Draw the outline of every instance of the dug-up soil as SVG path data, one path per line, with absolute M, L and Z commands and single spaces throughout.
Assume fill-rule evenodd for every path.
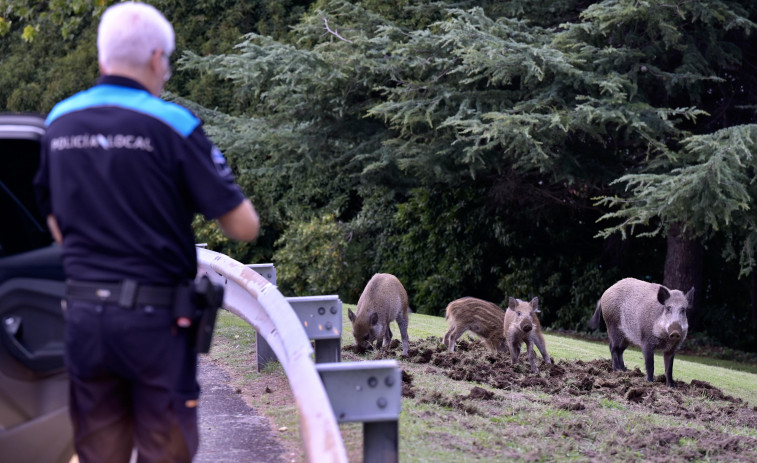
M 592 423 L 602 419 L 605 409 L 613 406 L 645 416 L 658 416 L 639 426 L 618 426 L 592 450 L 578 449 L 580 461 L 613 461 L 613 448 L 624 449 L 619 461 L 757 461 L 757 442 L 753 432 L 757 427 L 757 407 L 752 407 L 741 399 L 730 396 L 703 380 L 677 381 L 677 388 L 666 387 L 663 375 L 657 376 L 654 382 L 647 382 L 645 374 L 637 368 L 626 372 L 613 372 L 609 358 L 590 361 L 573 361 L 559 360 L 553 364 L 540 363 L 538 374 L 531 373 L 524 353 L 517 365 L 512 366 L 508 355 L 493 355 L 478 341 L 458 340 L 455 352 L 450 354 L 437 336 L 411 342 L 407 358 L 400 357 L 399 340 L 394 339 L 388 352 L 377 354 L 376 358 L 397 358 L 403 370 L 403 398 L 419 402 L 441 405 L 468 415 L 486 415 L 491 413 L 486 401 L 495 401 L 507 391 L 533 391 L 550 408 L 566 411 L 570 416 L 586 415 Z M 477 383 L 484 387 L 472 384 L 468 394 L 453 395 L 424 390 L 416 385 L 411 370 L 418 371 L 419 364 L 425 373 L 444 375 L 454 380 Z M 561 425 L 558 420 L 553 425 L 545 424 L 538 430 L 545 435 L 552 434 L 576 441 L 597 439 L 597 430 L 582 423 Z M 359 359 L 350 346 L 343 346 L 345 356 Z M 655 424 L 658 418 L 676 423 L 672 426 Z M 535 456 L 535 461 L 543 460 L 544 454 Z M 671 449 L 674 454 L 659 450 Z

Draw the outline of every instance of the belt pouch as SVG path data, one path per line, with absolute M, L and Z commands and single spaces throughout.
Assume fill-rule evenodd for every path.
M 176 286 L 174 300 L 172 310 L 174 319 L 185 317 L 190 319 L 194 322 L 198 316 L 198 309 L 194 292 L 194 287 L 193 282 L 189 281 Z

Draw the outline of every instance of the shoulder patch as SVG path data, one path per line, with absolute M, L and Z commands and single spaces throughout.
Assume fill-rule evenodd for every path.
M 214 164 L 218 172 L 222 176 L 226 176 L 231 174 L 231 170 L 226 162 L 225 158 L 220 150 L 213 144 L 211 151 L 211 157 Z

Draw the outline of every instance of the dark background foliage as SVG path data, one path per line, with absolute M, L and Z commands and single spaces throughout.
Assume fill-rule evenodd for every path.
M 699 300 L 692 335 L 744 350 L 757 350 L 757 280 L 753 273 L 756 232 L 754 173 L 756 79 L 754 22 L 757 12 L 751 1 L 651 2 L 567 0 L 461 1 L 381 0 L 349 1 L 199 1 L 160 0 L 152 2 L 172 21 L 178 33 L 173 75 L 165 97 L 184 103 L 203 117 L 209 134 L 223 150 L 265 224 L 256 245 L 234 243 L 224 238 L 214 223 L 195 219 L 196 239 L 243 262 L 274 261 L 285 294 L 336 294 L 353 304 L 373 272 L 394 272 L 406 286 L 414 311 L 440 315 L 451 300 L 470 295 L 504 304 L 508 297 L 540 298 L 544 326 L 582 331 L 602 292 L 617 279 L 628 276 L 687 288 L 696 281 Z M 19 0 L 0 2 L 5 15 L 0 23 L 0 109 L 7 111 L 47 112 L 56 101 L 92 84 L 97 75 L 94 39 L 97 19 L 108 2 L 39 3 Z M 702 249 L 699 261 L 673 255 L 674 243 L 692 243 Z M 683 261 L 677 280 L 671 276 L 668 262 Z

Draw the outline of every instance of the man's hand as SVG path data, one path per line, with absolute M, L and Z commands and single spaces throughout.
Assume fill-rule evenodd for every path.
M 52 236 L 56 243 L 62 244 L 62 235 L 56 219 L 54 215 L 51 214 L 47 216 L 47 224 Z
M 237 240 L 244 241 L 254 241 L 258 236 L 260 227 L 258 215 L 249 199 L 245 199 L 235 208 L 218 218 L 218 221 L 222 231 L 227 237 Z

